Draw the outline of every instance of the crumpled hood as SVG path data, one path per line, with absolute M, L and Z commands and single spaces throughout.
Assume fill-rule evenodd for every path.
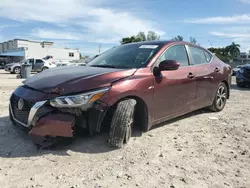
M 61 95 L 75 93 L 103 87 L 110 86 L 111 83 L 117 80 L 133 75 L 137 69 L 122 69 L 104 68 L 85 66 L 74 66 L 70 67 L 66 66 L 67 67 L 58 67 L 46 70 L 28 78 L 23 83 L 27 86 L 36 90 L 48 93 L 57 93 Z

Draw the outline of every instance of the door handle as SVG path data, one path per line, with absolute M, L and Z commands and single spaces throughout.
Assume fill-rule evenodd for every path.
M 219 72 L 220 70 L 217 66 L 214 70 L 214 72 Z
M 191 79 L 192 79 L 196 76 L 194 74 L 190 72 L 187 77 Z

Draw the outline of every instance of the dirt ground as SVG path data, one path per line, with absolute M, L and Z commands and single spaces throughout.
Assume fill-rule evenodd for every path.
M 250 89 L 239 89 L 233 81 L 231 92 L 231 97 L 223 111 L 219 113 L 211 113 L 207 111 L 200 110 L 161 125 L 142 135 L 134 136 L 130 142 L 124 149 L 112 150 L 105 144 L 107 135 L 103 134 L 93 137 L 80 137 L 71 145 L 65 146 L 55 150 L 37 150 L 24 132 L 11 125 L 8 119 L 8 100 L 12 91 L 21 83 L 21 79 L 15 79 L 15 76 L 0 70 L 0 186 L 4 188 L 11 187 L 33 187 L 74 188 L 125 187 L 159 188 L 163 187 L 180 188 L 184 187 L 199 188 L 205 187 L 212 188 L 230 187 L 235 188 L 250 188 Z

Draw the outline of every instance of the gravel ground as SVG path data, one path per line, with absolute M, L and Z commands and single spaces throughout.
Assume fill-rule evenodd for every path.
M 0 176 L 1 187 L 48 187 L 59 188 L 84 187 L 90 188 L 105 187 L 141 187 L 145 188 L 164 187 L 170 187 L 174 188 L 189 187 L 195 188 L 208 187 L 219 188 L 223 187 L 242 188 L 250 188 L 250 122 L 249 118 L 250 110 L 250 89 L 240 89 L 233 83 L 231 91 L 231 97 L 223 111 L 219 113 L 212 113 L 202 110 L 197 111 L 161 125 L 142 135 L 135 135 L 125 148 L 118 150 L 111 150 L 105 143 L 107 135 L 103 134 L 93 137 L 85 137 L 77 138 L 73 144 L 54 150 L 37 150 L 24 132 L 12 126 L 8 119 L 8 100 L 12 91 L 21 83 L 21 79 L 15 79 L 15 76 L 0 70 Z

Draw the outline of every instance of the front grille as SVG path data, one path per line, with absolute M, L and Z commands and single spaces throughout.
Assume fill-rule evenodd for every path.
M 23 99 L 24 103 L 23 107 L 20 111 L 18 108 L 18 102 L 20 98 L 21 97 L 19 97 L 14 94 L 11 97 L 10 101 L 11 103 L 12 110 L 14 117 L 15 118 L 21 122 L 27 125 L 28 121 L 28 118 L 30 110 L 35 103 L 35 102 L 30 101 Z
M 249 78 L 250 80 L 250 70 L 246 70 L 245 68 L 244 72 L 244 76 L 245 78 Z

